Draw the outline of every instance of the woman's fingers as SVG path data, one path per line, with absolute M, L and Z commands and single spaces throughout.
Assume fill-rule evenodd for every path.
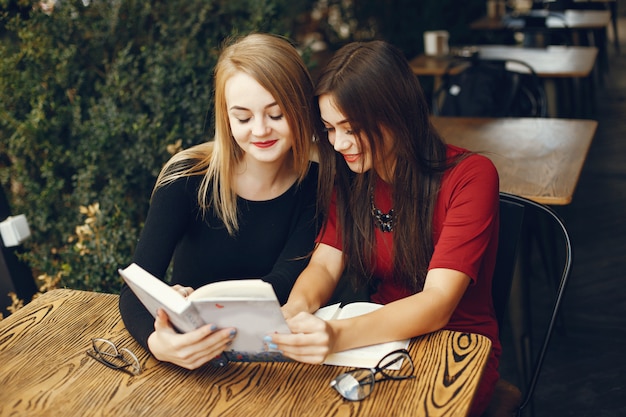
M 148 338 L 148 344 L 151 351 L 156 358 L 162 361 L 170 362 L 187 369 L 195 369 L 203 365 L 222 353 L 232 341 L 236 335 L 236 329 L 232 328 L 218 329 L 212 325 L 205 325 L 191 332 L 180 334 L 176 332 L 169 321 L 167 315 L 163 310 L 159 310 L 155 322 L 155 332 Z
M 292 332 L 291 334 L 277 334 L 269 335 L 266 339 L 267 346 L 272 349 L 278 349 L 286 356 L 298 361 L 310 363 L 322 363 L 331 351 L 332 341 L 332 330 L 326 322 L 308 313 L 302 312 L 286 321 Z
M 171 287 L 180 294 L 185 297 L 188 297 L 195 290 L 191 287 L 185 286 L 179 285 L 181 284 L 176 284 Z

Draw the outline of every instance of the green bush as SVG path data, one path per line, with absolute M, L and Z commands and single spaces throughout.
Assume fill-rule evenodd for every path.
M 60 277 L 60 286 L 98 291 L 117 292 L 121 284 L 116 269 L 129 263 L 146 213 L 153 184 L 160 168 L 174 150 L 207 140 L 213 133 L 212 98 L 212 73 L 220 44 L 228 36 L 256 31 L 289 34 L 292 17 L 301 10 L 289 0 L 206 0 L 154 1 L 118 0 L 62 1 L 45 14 L 38 2 L 0 0 L 0 182 L 9 195 L 13 213 L 25 213 L 34 235 L 26 242 L 26 259 L 37 276 Z
M 374 21 L 377 28 L 378 36 L 392 43 L 401 49 L 409 60 L 424 51 L 423 32 L 431 30 L 446 30 L 450 33 L 449 45 L 466 45 L 475 43 L 480 40 L 480 34 L 469 29 L 469 23 L 485 14 L 486 0 L 468 0 L 464 1 L 454 0 L 384 0 L 381 6 L 381 0 L 361 0 L 355 3 L 355 17 L 360 22 Z

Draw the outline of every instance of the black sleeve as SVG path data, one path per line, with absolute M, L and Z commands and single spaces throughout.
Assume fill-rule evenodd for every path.
M 307 176 L 299 186 L 297 192 L 297 202 L 294 209 L 292 232 L 285 245 L 271 272 L 262 279 L 272 284 L 281 304 L 285 303 L 294 284 L 299 275 L 307 265 L 310 257 L 319 228 L 315 218 L 316 212 L 316 201 L 318 166 L 313 162 Z
M 188 220 L 193 214 L 193 203 L 195 196 L 194 180 L 182 179 L 159 189 L 154 193 L 145 223 L 133 257 L 133 261 L 154 275 L 162 279 L 164 278 L 176 246 L 187 228 Z M 119 306 L 121 316 L 128 331 L 143 347 L 147 349 L 147 339 L 154 330 L 154 319 L 128 286 L 124 285 L 120 293 Z

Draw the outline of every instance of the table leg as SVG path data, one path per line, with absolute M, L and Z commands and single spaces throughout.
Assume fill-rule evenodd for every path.
M 546 94 L 547 110 L 548 116 L 555 118 L 559 117 L 561 112 L 561 103 L 562 99 L 557 91 L 555 80 L 550 78 L 548 78 L 543 80 L 544 88 Z
M 529 297 L 529 287 L 526 261 L 529 251 L 530 235 L 523 231 L 524 235 L 518 247 L 518 254 L 512 283 L 508 309 L 511 331 L 515 353 L 517 369 L 521 386 L 526 387 L 530 381 L 531 375 L 532 358 L 531 345 L 531 327 L 529 311 L 530 304 Z
M 617 6 L 618 0 L 608 2 L 611 16 L 611 20 L 613 29 L 614 45 L 616 53 L 619 54 L 620 52 L 619 38 L 618 33 L 617 10 Z

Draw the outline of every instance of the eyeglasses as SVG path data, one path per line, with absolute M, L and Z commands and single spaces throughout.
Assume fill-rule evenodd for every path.
M 116 345 L 111 341 L 103 338 L 94 338 L 92 341 L 92 349 L 89 349 L 85 352 L 90 356 L 107 367 L 125 372 L 131 375 L 138 375 L 142 371 L 140 363 L 136 355 L 126 348 L 122 348 L 118 349 Z
M 390 380 L 402 380 L 414 378 L 414 365 L 409 353 L 406 349 L 401 349 L 389 353 L 383 357 L 375 368 L 370 368 L 356 369 L 339 375 L 330 382 L 330 386 L 336 390 L 343 398 L 353 401 L 358 401 L 363 399 L 370 395 L 373 390 L 375 382 Z M 378 373 L 382 374 L 381 378 L 375 378 Z

